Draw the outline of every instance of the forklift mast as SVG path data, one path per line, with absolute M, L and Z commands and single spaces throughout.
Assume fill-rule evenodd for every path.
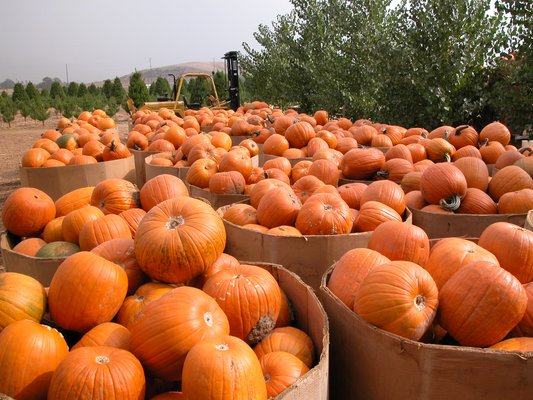
M 229 96 L 230 108 L 235 111 L 237 110 L 240 105 L 239 86 L 238 62 L 237 55 L 237 51 L 231 51 L 226 53 L 225 53 L 224 57 L 227 76 L 228 78 L 228 84 Z

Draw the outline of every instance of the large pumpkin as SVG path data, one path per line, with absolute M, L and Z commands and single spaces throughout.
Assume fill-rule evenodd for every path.
M 89 398 L 93 400 L 122 399 L 144 399 L 146 382 L 142 365 L 130 352 L 122 349 L 105 346 L 91 346 L 87 347 L 81 347 L 71 351 L 58 366 L 52 377 L 47 398 L 60 400 Z
M 149 211 L 153 207 L 163 201 L 178 196 L 188 196 L 189 194 L 188 190 L 184 182 L 179 178 L 173 175 L 167 174 L 156 175 L 154 178 L 148 180 L 142 187 L 140 191 L 140 200 L 142 207 L 145 211 Z
M 380 202 L 394 209 L 399 215 L 403 215 L 406 207 L 405 193 L 400 185 L 388 180 L 381 180 L 370 183 L 362 193 L 360 199 L 360 206 L 369 201 L 375 201 Z
M 523 189 L 533 189 L 533 180 L 526 171 L 515 165 L 510 165 L 496 172 L 490 181 L 488 187 L 488 191 L 492 198 L 497 202 L 506 193 Z
M 135 248 L 137 260 L 142 270 L 154 279 L 170 283 L 183 283 L 203 273 L 220 255 L 224 249 L 226 241 L 225 229 L 221 218 L 209 205 L 200 200 L 182 196 L 167 200 L 152 208 L 144 217 L 138 227 L 135 238 Z
M 58 331 L 49 327 L 30 320 L 20 320 L 11 324 L 0 332 L 0 381 L 0 393 L 10 396 L 19 400 L 27 400 L 46 399 L 52 375 L 60 363 L 67 355 L 69 351 L 66 341 Z
M 65 217 L 62 224 L 62 233 L 64 240 L 72 243 L 79 244 L 79 235 L 81 230 L 85 223 L 104 217 L 104 213 L 99 208 L 92 206 L 86 206 L 69 212 Z
M 439 324 L 456 340 L 462 345 L 484 347 L 490 346 L 502 340 L 522 318 L 526 310 L 527 302 L 527 295 L 519 281 L 508 272 L 494 264 L 486 261 L 477 261 L 464 266 L 449 279 L 440 290 L 439 297 Z
M 450 163 L 437 163 L 430 166 L 423 171 L 420 182 L 420 189 L 425 200 L 431 204 L 438 204 L 445 209 L 453 211 L 457 209 L 460 205 L 461 198 L 465 195 L 467 187 L 467 182 L 465 177 L 459 168 Z
M 181 380 L 182 370 L 186 355 L 196 343 L 205 341 L 209 338 L 229 334 L 229 322 L 224 312 L 212 297 L 198 289 L 186 286 L 182 286 L 171 290 L 159 299 L 148 304 L 141 315 L 132 326 L 131 348 L 133 352 L 153 375 L 170 381 Z
M 139 207 L 139 191 L 134 184 L 124 179 L 114 178 L 109 178 L 98 183 L 93 190 L 91 197 L 91 205 L 100 208 L 104 214 L 119 214 L 127 209 Z
M 48 294 L 49 310 L 53 321 L 59 326 L 65 329 L 84 332 L 103 322 L 110 321 L 118 311 L 126 295 L 128 287 L 128 279 L 125 271 L 119 266 L 93 253 L 83 251 L 74 254 L 61 263 L 51 281 Z
M 281 295 L 278 283 L 270 273 L 261 267 L 243 264 L 235 266 L 229 266 L 209 277 L 203 287 L 203 291 L 212 296 L 227 315 L 230 326 L 230 334 L 248 342 L 254 344 L 258 342 L 273 329 L 279 314 L 281 305 Z
M 409 339 L 418 340 L 422 337 L 436 316 L 438 301 L 438 292 L 437 287 L 430 274 L 417 264 L 407 261 L 393 261 L 389 263 L 378 265 L 371 269 L 361 283 L 357 297 L 354 303 L 354 311 L 368 322 L 382 329 Z
M 183 372 L 182 388 L 185 398 L 199 400 L 225 400 L 230 398 L 252 400 L 267 400 L 266 386 L 259 361 L 250 347 L 242 339 L 227 335 L 205 339 L 194 346 L 186 357 Z
M 343 176 L 349 179 L 370 179 L 381 169 L 385 162 L 385 156 L 382 151 L 373 148 L 363 149 L 356 148 L 348 151 L 343 157 L 340 166 Z
M 298 213 L 295 223 L 295 227 L 304 235 L 324 235 L 347 234 L 351 232 L 353 223 L 349 207 L 343 199 L 338 194 L 322 193 L 318 193 L 309 197 Z
M 282 225 L 294 225 L 298 214 L 301 208 L 301 203 L 300 201 L 292 189 L 287 185 L 268 190 L 261 198 L 257 207 L 257 218 L 259 223 L 269 228 L 276 227 Z M 269 180 L 264 180 L 257 184 L 258 185 Z
M 95 247 L 107 241 L 118 238 L 131 239 L 131 234 L 129 226 L 123 218 L 115 214 L 108 214 L 101 218 L 86 222 L 80 231 L 79 240 L 81 250 L 88 251 L 92 250 Z
M 94 188 L 92 185 L 87 187 L 79 188 L 69 192 L 65 194 L 59 198 L 55 201 L 56 213 L 57 217 L 66 215 L 70 212 L 79 208 L 84 207 L 90 204 L 90 201 Z
M 48 223 L 55 218 L 56 211 L 54 202 L 49 195 L 39 189 L 27 187 L 23 187 L 15 190 L 8 196 L 3 205 L 1 216 L 4 227 L 10 232 L 21 237 L 38 236 Z
M 33 277 L 15 272 L 0 273 L 0 331 L 10 324 L 16 321 L 26 319 L 37 322 L 41 321 L 46 309 L 46 297 L 43 285 Z

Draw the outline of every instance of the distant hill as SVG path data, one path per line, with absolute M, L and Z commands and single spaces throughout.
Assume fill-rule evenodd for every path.
M 177 76 L 183 73 L 191 72 L 196 73 L 211 73 L 215 71 L 224 69 L 224 62 L 189 62 L 185 63 L 177 64 L 137 71 L 141 73 L 146 84 L 150 84 L 156 81 L 158 77 L 166 78 L 172 85 L 172 77 L 167 75 L 171 73 Z M 130 74 L 119 77 L 124 87 L 128 87 L 130 78 L 134 71 Z M 101 86 L 105 82 L 101 81 L 99 82 L 94 82 L 96 86 Z M 115 77 L 110 77 L 112 81 Z

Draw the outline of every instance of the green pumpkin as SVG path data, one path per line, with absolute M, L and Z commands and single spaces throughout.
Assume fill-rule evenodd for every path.
M 79 246 L 73 243 L 68 242 L 64 241 L 57 241 L 48 243 L 40 248 L 40 250 L 36 253 L 36 257 L 49 258 L 62 258 L 67 257 L 75 253 L 80 251 Z
M 56 144 L 61 148 L 71 149 L 77 147 L 77 142 L 76 137 L 70 134 L 62 134 L 61 136 L 56 139 Z

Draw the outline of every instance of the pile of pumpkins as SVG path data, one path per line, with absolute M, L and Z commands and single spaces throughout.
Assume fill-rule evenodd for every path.
M 98 393 L 101 399 L 118 397 L 147 398 L 206 399 L 224 398 L 229 391 L 238 398 L 265 399 L 276 396 L 311 369 L 317 361 L 313 341 L 304 331 L 295 326 L 289 300 L 273 275 L 259 266 L 242 264 L 232 256 L 223 253 L 226 237 L 222 219 L 207 203 L 189 196 L 186 186 L 179 178 L 169 175 L 160 175 L 148 181 L 140 191 L 128 181 L 108 178 L 94 187 L 77 189 L 54 202 L 45 193 L 33 188 L 18 188 L 8 197 L 2 210 L 2 221 L 9 232 L 23 238 L 22 243 L 40 236 L 52 222 L 60 239 L 80 246 L 80 250 L 72 252 L 59 266 L 49 286 L 45 288 L 34 278 L 14 272 L 0 273 L 0 301 L 3 311 L 0 317 L 0 387 L 0 392 L 17 399 L 54 398 L 79 398 L 85 392 Z
M 64 117 L 59 119 L 56 130 L 46 130 L 30 149 L 24 152 L 21 159 L 21 166 L 30 168 L 43 167 L 55 167 L 69 165 L 83 165 L 115 160 L 130 157 L 131 153 L 125 144 L 121 140 L 116 129 L 115 121 L 99 108 L 91 112 L 87 111 L 81 112 L 76 119 L 72 120 Z

